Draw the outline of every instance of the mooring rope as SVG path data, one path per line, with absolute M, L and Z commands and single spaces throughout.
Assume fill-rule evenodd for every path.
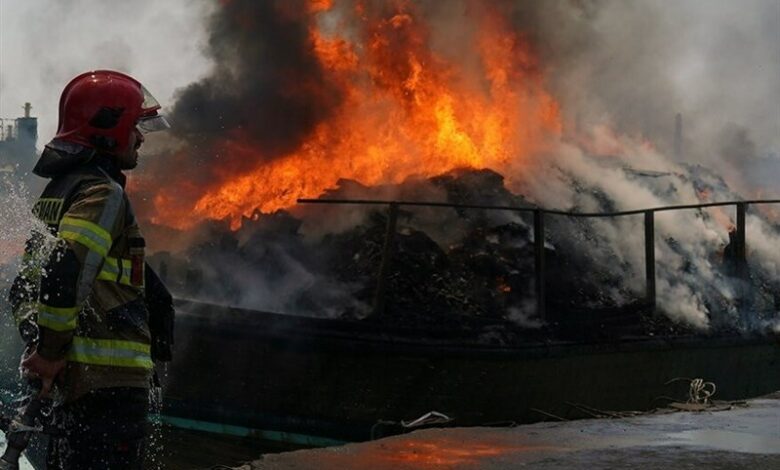
M 716 392 L 716 385 L 712 382 L 705 381 L 701 378 L 693 378 L 677 377 L 668 381 L 663 385 L 667 385 L 679 381 L 688 381 L 689 383 L 688 403 L 695 404 L 706 405 L 711 404 L 709 400 Z
M 707 405 L 709 402 L 710 397 L 714 395 L 716 391 L 716 385 L 712 382 L 706 382 L 700 378 L 696 378 L 691 381 L 689 391 L 689 403 L 693 403 Z

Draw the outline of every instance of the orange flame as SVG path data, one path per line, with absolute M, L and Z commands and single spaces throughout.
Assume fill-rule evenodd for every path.
M 478 59 L 467 65 L 431 50 L 430 32 L 410 4 L 400 3 L 394 12 L 384 18 L 368 19 L 360 6 L 356 10 L 365 42 L 356 42 L 353 35 L 340 35 L 314 26 L 310 31 L 311 47 L 330 80 L 340 86 L 344 99 L 336 115 L 319 125 L 297 150 L 269 162 L 262 151 L 234 137 L 225 139 L 218 151 L 244 155 L 244 161 L 259 161 L 253 169 L 225 175 L 223 180 L 204 191 L 191 211 L 169 204 L 174 197 L 159 194 L 155 202 L 156 220 L 183 229 L 202 219 L 230 219 L 232 228 L 239 228 L 242 216 L 249 216 L 257 209 L 266 213 L 294 205 L 298 197 L 317 197 L 345 177 L 368 185 L 401 182 L 410 176 L 432 176 L 458 168 L 490 168 L 503 172 L 526 165 L 534 154 L 544 150 L 551 136 L 560 135 L 562 126 L 558 102 L 545 90 L 540 64 L 528 39 L 511 30 L 499 14 L 475 13 L 479 27 L 472 56 Z M 329 15 L 332 1 L 313 0 L 308 8 L 312 15 Z
M 707 210 L 712 216 L 718 225 L 730 232 L 736 229 L 736 226 L 724 207 L 717 206 L 708 208 Z M 696 191 L 699 201 L 704 203 L 711 202 L 712 191 L 711 188 L 701 188 Z

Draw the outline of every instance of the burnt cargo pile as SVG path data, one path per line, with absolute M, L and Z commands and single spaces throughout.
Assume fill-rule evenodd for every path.
M 158 253 L 151 258 L 180 297 L 259 310 L 310 316 L 357 319 L 416 327 L 469 328 L 494 325 L 497 330 L 523 330 L 538 335 L 561 334 L 689 334 L 696 328 L 667 312 L 664 305 L 647 305 L 643 282 L 644 264 L 620 254 L 621 244 L 633 245 L 642 254 L 640 220 L 596 220 L 555 216 L 546 217 L 544 246 L 547 317 L 543 323 L 536 314 L 533 214 L 526 212 L 452 208 L 400 206 L 394 231 L 388 232 L 388 206 L 317 205 L 297 207 L 294 213 L 282 211 L 245 218 L 240 229 L 232 232 L 226 224 L 213 223 L 201 228 L 204 240 L 179 253 Z M 657 234 L 655 242 L 681 256 L 684 261 L 672 281 L 696 284 L 703 292 L 710 323 L 709 333 L 730 332 L 745 328 L 746 319 L 734 314 L 738 300 L 709 285 L 733 282 L 742 294 L 740 307 L 747 305 L 753 316 L 750 325 L 762 327 L 774 317 L 780 297 L 777 284 L 768 274 L 751 268 L 748 282 L 734 280 L 731 244 L 706 247 L 715 275 L 701 276 L 695 250 Z M 424 200 L 450 203 L 534 208 L 530 202 L 506 189 L 502 176 L 489 170 L 463 170 L 427 179 L 409 180 L 399 185 L 368 188 L 353 181 L 341 181 L 338 188 L 323 195 L 321 199 Z M 615 211 L 616 204 L 606 196 L 583 186 L 577 190 L 598 202 L 603 212 Z M 698 187 L 710 184 L 702 177 L 683 180 Z M 692 216 L 707 219 L 709 214 L 701 210 Z M 641 183 L 642 173 L 633 175 Z

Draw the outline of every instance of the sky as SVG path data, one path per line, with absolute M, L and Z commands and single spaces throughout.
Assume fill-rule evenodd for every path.
M 39 119 L 39 148 L 46 144 L 56 130 L 58 101 L 61 91 L 71 78 L 85 71 L 97 69 L 114 69 L 130 74 L 142 82 L 165 107 L 172 104 L 176 90 L 196 80 L 208 72 L 211 63 L 202 52 L 206 41 L 205 18 L 211 8 L 207 2 L 180 0 L 153 1 L 149 0 L 118 1 L 78 0 L 0 0 L 0 118 L 13 118 L 22 116 L 24 102 L 32 102 L 32 114 Z

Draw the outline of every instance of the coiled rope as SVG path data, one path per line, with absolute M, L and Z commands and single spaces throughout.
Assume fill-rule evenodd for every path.
M 665 386 L 678 381 L 689 381 L 688 403 L 693 404 L 706 405 L 710 404 L 710 398 L 716 394 L 716 385 L 712 382 L 706 381 L 701 378 L 690 379 L 690 378 L 679 377 L 670 380 L 665 383 Z
M 706 382 L 700 378 L 696 378 L 691 381 L 689 391 L 689 403 L 693 403 L 706 405 L 709 404 L 709 400 L 716 392 L 716 385 L 712 382 Z

